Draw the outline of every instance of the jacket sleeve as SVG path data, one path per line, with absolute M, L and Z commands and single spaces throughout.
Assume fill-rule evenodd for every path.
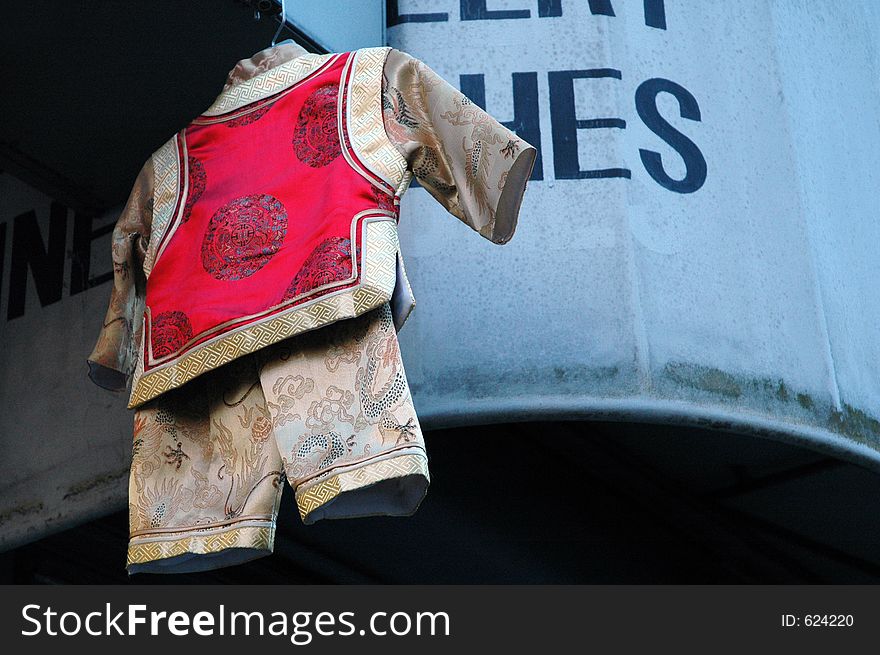
M 386 60 L 383 79 L 383 115 L 386 133 L 407 161 L 410 169 L 421 185 L 452 214 L 493 243 L 503 244 L 510 240 L 515 230 L 521 202 L 537 153 L 536 149 L 501 124 L 419 60 L 406 53 L 392 49 Z
M 108 309 L 102 325 L 96 345 L 87 359 L 90 379 L 99 386 L 114 391 L 122 391 L 127 387 L 138 357 L 138 347 L 143 320 L 146 280 L 143 269 L 144 259 L 149 242 L 153 207 L 153 169 L 152 158 L 145 163 L 137 177 L 127 202 L 113 230 L 111 247 L 113 268 L 113 284 Z

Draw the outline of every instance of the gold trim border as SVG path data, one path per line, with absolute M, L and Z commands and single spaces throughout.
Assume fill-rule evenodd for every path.
M 220 94 L 202 116 L 214 116 L 238 109 L 250 103 L 264 98 L 295 84 L 337 58 L 338 54 L 329 54 L 321 55 L 309 53 L 279 65 L 231 87 Z
M 360 285 L 327 294 L 317 299 L 291 308 L 279 314 L 216 337 L 161 368 L 145 372 L 143 368 L 143 342 L 139 349 L 139 365 L 135 372 L 128 408 L 133 409 L 164 392 L 182 385 L 200 374 L 289 337 L 344 319 L 355 317 L 390 301 L 396 283 L 396 259 L 399 246 L 396 223 L 392 217 L 372 218 L 364 218 L 362 245 L 363 255 L 363 273 Z M 143 329 L 141 339 L 145 338 Z
M 427 457 L 421 454 L 405 454 L 375 462 L 333 475 L 303 489 L 299 488 L 294 492 L 301 518 L 305 524 L 309 515 L 320 507 L 332 501 L 342 493 L 359 489 L 384 480 L 409 475 L 422 475 L 430 482 Z
M 337 106 L 337 129 L 342 153 L 345 160 L 354 171 L 365 179 L 374 187 L 388 194 L 387 183 L 368 168 L 361 164 L 357 154 L 349 151 L 349 144 L 354 151 L 353 138 L 349 125 L 347 109 L 351 107 L 350 88 L 353 77 L 352 70 L 355 57 L 353 53 L 347 60 L 343 68 L 340 80 L 340 91 Z
M 231 548 L 249 548 L 266 551 L 269 555 L 273 549 L 276 526 L 272 524 L 271 526 L 247 526 L 210 534 L 200 534 L 196 533 L 174 539 L 156 541 L 145 543 L 129 543 L 127 554 L 127 567 L 136 564 L 144 564 L 189 553 L 200 554 L 216 553 Z
M 174 153 L 179 156 L 178 167 L 180 188 L 172 208 L 174 211 L 170 213 L 170 222 L 161 226 L 161 231 L 157 234 L 158 238 L 155 247 L 155 253 L 151 261 L 151 271 L 181 224 L 181 220 L 190 191 L 190 176 L 188 146 L 184 134 L 180 134 L 180 150 Z M 155 232 L 151 231 L 151 241 L 149 245 L 153 246 L 152 236 Z
M 171 221 L 173 211 L 177 203 L 180 183 L 180 165 L 177 141 L 180 134 L 176 133 L 152 155 L 152 162 L 154 171 L 153 218 L 150 238 L 143 264 L 144 274 L 148 278 L 152 270 L 156 257 L 156 250 L 163 234 L 167 229 Z
M 406 160 L 389 139 L 385 130 L 382 107 L 382 81 L 384 66 L 390 47 L 370 47 L 355 50 L 352 74 L 348 82 L 348 100 L 346 110 L 345 122 L 352 147 L 359 160 L 374 174 L 395 189 L 399 188 L 408 167 Z

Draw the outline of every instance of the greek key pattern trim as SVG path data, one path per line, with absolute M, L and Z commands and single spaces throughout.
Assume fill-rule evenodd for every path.
M 274 524 L 270 526 L 248 526 L 207 534 L 192 534 L 174 539 L 136 543 L 130 540 L 127 555 L 127 567 L 136 564 L 143 564 L 188 553 L 202 554 L 215 553 L 231 548 L 250 548 L 272 552 L 274 542 L 275 528 Z
M 297 489 L 295 495 L 297 504 L 302 520 L 306 521 L 308 515 L 318 508 L 328 503 L 344 492 L 352 491 L 388 479 L 410 475 L 421 475 L 430 480 L 426 456 L 412 454 L 406 454 L 372 463 L 325 478 L 301 490 Z
M 149 278 L 155 259 L 157 247 L 171 220 L 179 192 L 179 182 L 180 166 L 177 148 L 177 134 L 176 134 L 156 151 L 152 157 L 153 163 L 155 184 L 154 189 L 154 207 L 151 234 L 143 266 L 145 274 Z
M 349 83 L 349 96 L 346 120 L 352 147 L 360 160 L 376 175 L 392 187 L 397 189 L 407 169 L 407 162 L 388 138 L 384 126 L 382 107 L 382 79 L 385 61 L 390 47 L 373 47 L 358 49 L 354 56 L 353 71 Z
M 128 407 L 132 409 L 170 389 L 178 387 L 199 375 L 229 362 L 234 359 L 300 333 L 364 313 L 390 300 L 395 286 L 398 245 L 397 225 L 391 216 L 379 218 L 365 218 L 363 230 L 363 274 L 359 284 L 293 307 L 281 313 L 226 333 L 195 348 L 165 366 L 146 372 L 143 367 L 143 344 L 141 344 L 139 362 L 133 381 Z
M 333 54 L 318 55 L 314 54 L 307 54 L 284 63 L 259 74 L 224 91 L 217 97 L 211 107 L 201 115 L 206 116 L 216 116 L 243 107 L 257 100 L 262 99 L 295 84 L 314 72 L 339 55 Z

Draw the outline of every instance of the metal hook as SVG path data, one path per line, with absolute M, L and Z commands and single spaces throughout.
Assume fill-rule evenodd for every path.
M 271 42 L 271 46 L 274 47 L 279 36 L 281 32 L 285 25 L 286 17 L 286 0 L 281 0 L 281 12 L 280 23 L 278 28 Z

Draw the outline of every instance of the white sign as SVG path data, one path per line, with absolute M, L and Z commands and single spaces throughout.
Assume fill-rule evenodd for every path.
M 722 427 L 803 444 L 877 466 L 880 461 L 880 237 L 877 154 L 880 150 L 880 5 L 869 0 L 842 3 L 697 0 L 402 0 L 390 3 L 390 44 L 419 57 L 541 150 L 512 242 L 500 248 L 477 238 L 417 188 L 403 199 L 402 244 L 418 305 L 400 339 L 419 414 L 429 426 L 521 419 L 596 417 Z

